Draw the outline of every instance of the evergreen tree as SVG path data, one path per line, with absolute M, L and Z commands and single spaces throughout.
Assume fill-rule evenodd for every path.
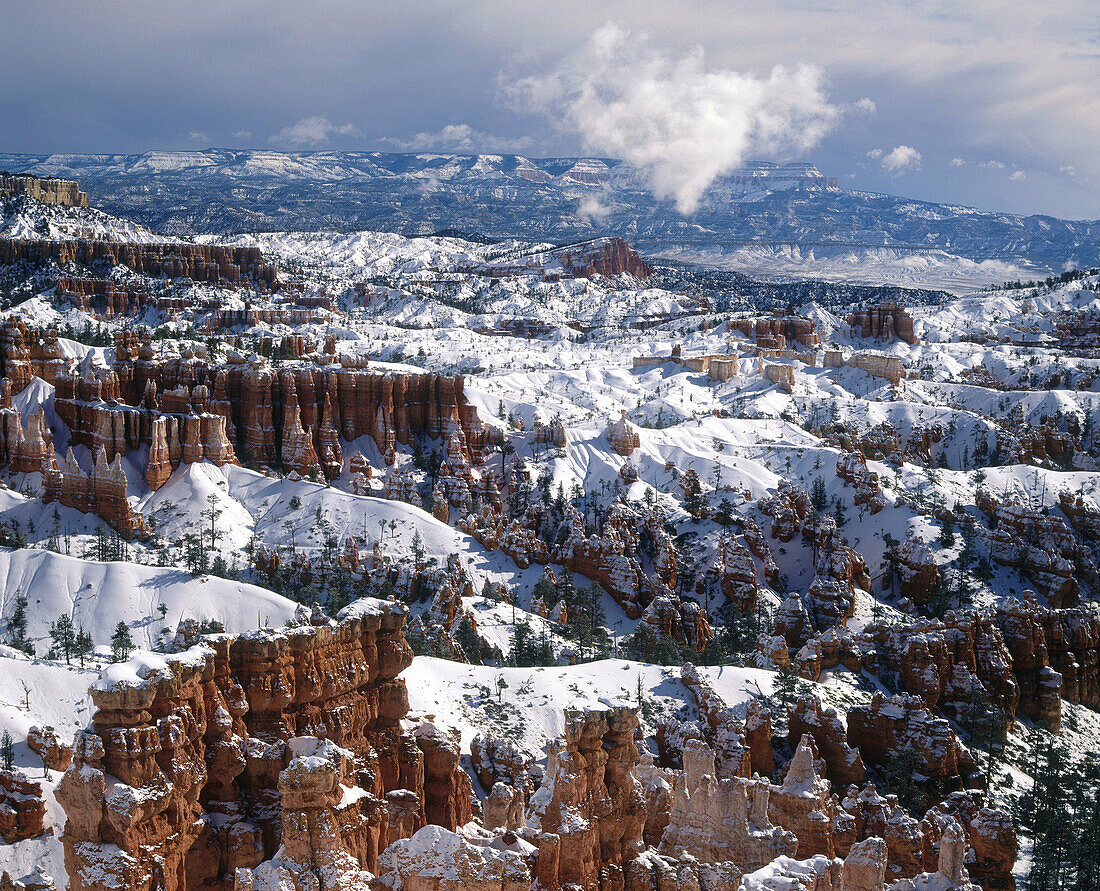
M 134 644 L 128 627 L 125 622 L 119 620 L 111 639 L 112 659 L 116 662 L 126 661 L 134 649 Z
M 26 638 L 28 598 L 24 593 L 18 593 L 15 598 L 13 612 L 8 622 L 8 632 L 13 646 L 26 652 L 29 644 Z
M 74 646 L 74 653 L 78 658 L 82 669 L 84 666 L 86 656 L 92 652 L 94 648 L 94 643 L 90 635 L 81 625 L 75 637 Z
M 8 731 L 6 729 L 0 737 L 0 761 L 3 765 L 4 770 L 11 771 L 13 767 L 14 759 L 14 743 L 13 739 Z
M 788 720 L 789 713 L 794 707 L 800 693 L 799 677 L 790 667 L 782 667 L 776 673 L 772 698 L 772 717 L 785 727 Z
M 58 657 L 63 657 L 68 665 L 75 651 L 76 633 L 71 617 L 63 613 L 50 627 L 49 632 L 54 645 L 54 650 Z

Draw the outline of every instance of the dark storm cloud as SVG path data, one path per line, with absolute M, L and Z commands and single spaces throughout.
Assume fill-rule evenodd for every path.
M 0 33 L 0 151 L 138 151 L 215 145 L 266 148 L 389 148 L 410 146 L 467 151 L 517 149 L 529 154 L 594 152 L 598 143 L 629 145 L 639 128 L 624 126 L 595 140 L 565 100 L 521 105 L 500 100 L 518 83 L 552 76 L 609 22 L 671 61 L 705 57 L 704 75 L 766 79 L 776 66 L 817 70 L 823 101 L 844 114 L 814 148 L 789 140 L 773 153 L 810 159 L 847 185 L 1005 209 L 1100 217 L 1100 68 L 1097 23 L 1091 0 L 1042 4 L 980 0 L 945 2 L 771 0 L 758 2 L 502 2 L 293 2 L 45 3 L 8 0 Z M 625 83 L 621 95 L 638 100 L 638 84 Z M 715 103 L 693 93 L 697 108 L 712 109 Z M 1002 159 L 1004 168 L 980 165 L 990 158 Z

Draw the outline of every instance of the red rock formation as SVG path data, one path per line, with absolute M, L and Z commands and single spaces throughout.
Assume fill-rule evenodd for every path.
M 758 340 L 762 337 L 782 338 L 791 342 L 796 342 L 809 349 L 813 349 L 820 345 L 820 338 L 811 319 L 802 316 L 775 315 L 768 317 L 729 320 L 728 331 L 739 331 L 747 336 Z
M 816 527 L 815 540 L 818 552 L 816 573 L 806 594 L 807 608 L 815 628 L 823 630 L 841 623 L 853 614 L 855 605 L 855 588 L 869 589 L 870 583 L 865 562 L 861 556 L 844 542 L 832 517 L 821 517 Z
M 0 837 L 8 844 L 40 836 L 44 833 L 45 804 L 40 783 L 31 781 L 21 773 L 0 769 Z
M 807 523 L 811 518 L 813 511 L 810 497 L 805 488 L 781 478 L 773 493 L 757 502 L 758 510 L 771 517 L 770 533 L 772 538 L 776 538 L 786 543 L 804 531 Z
M 573 884 L 585 888 L 598 888 L 606 870 L 621 875 L 626 862 L 636 857 L 642 847 L 642 833 L 646 820 L 646 802 L 632 772 L 639 756 L 634 742 L 638 716 L 632 708 L 616 707 L 601 711 L 566 711 L 564 737 L 549 747 L 546 771 L 536 805 L 528 817 L 528 825 L 539 827 L 537 876 L 542 887 L 551 888 Z
M 1080 548 L 1069 526 L 1060 518 L 1023 505 L 1016 501 L 1002 502 L 980 490 L 977 497 L 977 505 L 991 517 L 995 525 L 986 535 L 991 559 L 1001 564 L 1018 568 L 1049 600 L 1052 607 L 1074 606 L 1078 601 L 1079 587 L 1074 575 L 1074 562 L 1081 554 Z
M 369 891 L 372 876 L 347 849 L 343 833 L 351 829 L 350 825 L 364 821 L 354 804 L 346 802 L 348 791 L 355 788 L 351 753 L 325 740 L 305 736 L 292 739 L 287 744 L 289 763 L 278 775 L 279 806 L 281 810 L 281 845 L 273 858 L 252 868 L 243 865 L 235 867 L 233 891 L 247 891 L 275 887 L 289 891 L 312 891 L 319 888 L 346 891 Z
M 612 449 L 617 453 L 625 457 L 629 457 L 635 449 L 640 448 L 640 437 L 627 421 L 625 411 L 623 411 L 620 418 L 608 426 L 605 435 Z
M 91 474 L 85 474 L 69 448 L 64 468 L 59 468 L 55 459 L 43 468 L 43 503 L 56 501 L 86 513 L 94 513 L 124 534 L 147 535 L 144 517 L 132 509 L 128 501 L 126 476 L 119 455 L 108 465 L 105 452 L 101 446 L 97 451 Z
M 403 634 L 404 608 L 363 599 L 352 605 L 342 621 L 232 637 L 216 636 L 177 656 L 145 657 L 122 671 L 108 670 L 92 688 L 94 731 L 79 736 L 73 762 L 55 793 L 68 818 L 63 839 L 72 891 L 106 888 L 228 888 L 225 877 L 240 869 L 253 869 L 279 852 L 280 795 L 296 789 L 303 797 L 287 802 L 291 811 L 322 809 L 304 820 L 296 815 L 295 863 L 308 840 L 309 850 L 347 851 L 363 869 L 375 870 L 379 851 L 424 823 L 425 757 L 412 735 L 400 729 L 408 698 L 399 674 L 412 658 Z M 279 774 L 295 755 L 293 736 L 316 735 L 347 751 L 347 769 L 319 767 L 325 781 L 307 771 L 300 784 Z M 332 807 L 335 776 L 354 777 L 360 792 Z M 326 829 L 321 839 L 318 824 L 329 820 L 327 808 L 333 814 L 339 839 Z M 470 804 L 457 801 L 449 804 L 459 816 Z M 204 813 L 220 815 L 217 821 L 199 819 Z M 447 809 L 437 796 L 432 808 Z
M 935 594 L 942 588 L 942 577 L 938 566 L 932 556 L 931 550 L 923 540 L 909 537 L 902 545 L 898 552 L 896 570 L 901 594 L 916 603 L 925 603 Z
M 858 748 L 866 761 L 876 764 L 885 763 L 905 750 L 912 749 L 922 757 L 921 773 L 930 778 L 965 784 L 976 769 L 974 760 L 956 737 L 947 720 L 935 717 L 925 708 L 921 698 L 903 695 L 890 697 L 876 692 L 870 704 L 853 706 L 848 712 L 848 743 Z
M 52 727 L 39 728 L 33 725 L 28 731 L 27 740 L 28 747 L 41 757 L 45 768 L 57 771 L 64 771 L 72 761 L 72 748 L 58 739 L 56 732 Z
M 859 452 L 851 452 L 840 455 L 836 464 L 837 476 L 855 488 L 854 501 L 856 505 L 866 504 L 872 516 L 886 507 L 886 500 L 880 485 L 878 474 L 868 469 L 863 455 Z
M 683 771 L 676 776 L 672 789 L 670 819 L 658 849 L 662 853 L 682 858 L 686 855 L 704 863 L 731 862 L 746 871 L 756 870 L 781 856 L 793 856 L 798 848 L 799 840 L 794 833 L 774 826 L 769 818 L 769 801 L 770 785 L 766 779 L 748 779 L 738 776 L 718 778 L 714 752 L 701 741 L 690 740 L 683 750 Z
M 847 785 L 864 783 L 866 772 L 859 750 L 848 745 L 845 727 L 835 709 L 823 707 L 819 700 L 811 694 L 803 694 L 790 711 L 788 722 L 788 741 L 793 748 L 802 737 L 807 734 L 813 738 L 819 752 L 825 761 L 828 776 L 833 783 Z
M 889 303 L 881 303 L 852 313 L 848 318 L 852 337 L 872 338 L 885 342 L 890 342 L 897 339 L 913 344 L 918 342 L 913 330 L 913 319 L 904 308 L 897 304 Z
M 691 663 L 685 663 L 681 669 L 681 681 L 693 694 L 703 722 L 703 738 L 713 750 L 717 773 L 712 774 L 719 778 L 738 776 L 748 777 L 755 773 L 769 777 L 775 768 L 771 737 L 771 720 L 767 712 L 755 701 L 743 724 L 720 696 Z

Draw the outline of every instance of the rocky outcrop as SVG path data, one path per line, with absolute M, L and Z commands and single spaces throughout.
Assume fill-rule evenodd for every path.
M 627 421 L 625 410 L 618 420 L 609 425 L 605 434 L 608 443 L 615 452 L 625 457 L 629 457 L 635 449 L 640 447 L 640 436 Z
M 690 740 L 683 750 L 683 771 L 677 775 L 672 787 L 670 819 L 658 848 L 659 852 L 683 858 L 687 855 L 701 862 L 731 862 L 747 872 L 759 869 L 780 856 L 794 856 L 800 840 L 793 833 L 772 824 L 768 818 L 770 785 L 766 779 L 748 779 L 738 776 L 717 779 L 714 752 L 702 742 Z
M 852 312 L 848 318 L 852 337 L 871 338 L 884 342 L 899 340 L 914 344 L 918 342 L 914 332 L 913 319 L 902 306 L 892 303 L 882 303 Z
M 43 488 L 41 498 L 44 503 L 57 502 L 65 506 L 97 515 L 123 534 L 144 537 L 148 535 L 143 516 L 129 505 L 127 493 L 127 480 L 118 455 L 108 464 L 104 448 L 97 448 L 92 473 L 86 474 L 76 460 L 70 447 L 63 467 L 59 467 L 55 459 L 51 459 L 43 468 Z
M 886 507 L 886 500 L 880 484 L 878 474 L 868 468 L 861 452 L 850 452 L 840 455 L 836 464 L 837 476 L 855 489 L 854 502 L 856 506 L 865 504 L 872 515 L 877 513 Z
M 5 172 L 0 174 L 0 199 L 26 196 L 42 203 L 75 207 L 89 207 L 88 195 L 80 190 L 78 182 L 56 178 L 42 178 L 29 174 L 10 174 Z
M 823 366 L 841 368 L 845 366 L 852 367 L 864 371 L 873 377 L 881 378 L 886 380 L 895 386 L 907 376 L 906 368 L 901 359 L 875 352 L 868 352 L 858 351 L 846 358 L 841 350 L 830 350 L 825 353 Z
M 920 539 L 908 537 L 898 550 L 895 568 L 901 594 L 916 603 L 927 603 L 942 587 L 942 575 L 927 543 Z
M 412 446 L 419 435 L 445 441 L 448 454 L 448 473 L 469 485 L 480 481 L 468 469 L 482 464 L 487 439 L 475 409 L 463 395 L 463 378 L 372 372 L 354 358 L 317 355 L 317 364 L 304 363 L 277 374 L 258 356 L 249 361 L 232 351 L 226 363 L 212 366 L 203 348 L 184 348 L 177 356 L 157 357 L 149 340 L 138 344 L 117 344 L 114 364 L 108 368 L 85 367 L 77 372 L 64 368 L 56 371 L 55 408 L 71 432 L 72 442 L 105 449 L 107 460 L 149 445 L 150 459 L 145 472 L 151 485 L 165 480 L 165 446 L 170 466 L 206 459 L 218 465 L 236 462 L 238 454 L 258 463 L 281 463 L 301 476 L 319 468 L 330 480 L 342 472 L 342 441 L 370 435 L 389 464 L 395 461 L 397 444 Z M 7 324 L 0 333 L 0 356 L 16 393 L 40 370 L 41 362 L 27 358 L 40 336 L 16 324 Z M 452 453 L 467 470 L 464 478 Z
M 863 784 L 866 771 L 859 749 L 848 745 L 846 727 L 835 709 L 824 707 L 813 694 L 805 694 L 797 700 L 788 717 L 788 741 L 793 748 L 802 737 L 807 734 L 813 738 L 818 751 L 825 762 L 827 775 L 832 782 L 846 786 Z
M 513 836 L 475 837 L 474 841 L 438 826 L 425 826 L 408 839 L 400 840 L 389 846 L 379 859 L 379 869 L 384 877 L 385 886 L 398 891 L 517 891 L 528 891 L 532 886 L 532 877 L 529 865 L 531 846 Z
M 253 868 L 242 866 L 236 867 L 233 891 L 263 891 L 274 887 L 284 891 L 313 891 L 317 889 L 338 889 L 342 891 L 369 891 L 373 877 L 345 847 L 341 830 L 349 818 L 339 812 L 352 810 L 355 806 L 344 803 L 350 792 L 354 798 L 355 781 L 351 774 L 353 755 L 328 741 L 309 736 L 292 738 L 287 744 L 289 763 L 278 775 L 279 806 L 281 810 L 281 844 L 274 857 Z M 351 820 L 362 820 L 357 813 Z
M 548 746 L 547 766 L 542 784 L 532 799 L 527 824 L 538 832 L 538 882 L 547 889 L 571 884 L 590 889 L 602 885 L 601 877 L 612 871 L 621 876 L 626 863 L 642 850 L 642 834 L 647 815 L 645 798 L 632 773 L 639 756 L 634 742 L 638 715 L 632 708 L 615 707 L 600 711 L 566 711 L 564 736 Z
M 314 615 L 312 624 L 238 636 L 214 636 L 175 656 L 140 655 L 127 664 L 107 669 L 90 691 L 96 708 L 91 729 L 78 736 L 73 762 L 55 792 L 67 818 L 63 839 L 71 889 L 212 888 L 229 888 L 234 873 L 261 889 L 257 875 L 295 875 L 293 887 L 315 887 L 306 874 L 324 860 L 343 875 L 376 869 L 378 855 L 392 840 L 408 836 L 425 822 L 425 802 L 431 800 L 436 813 L 447 809 L 425 794 L 425 753 L 401 724 L 407 710 L 407 695 L 399 674 L 412 658 L 403 633 L 405 609 L 390 603 L 360 599 L 336 623 Z M 468 813 L 469 803 L 452 802 L 452 814 Z M 327 742 L 294 743 L 301 736 L 316 736 Z M 433 783 L 439 781 L 437 761 L 432 763 Z
M 866 590 L 870 587 L 870 580 L 863 557 L 845 543 L 832 517 L 822 517 L 818 521 L 814 534 L 817 556 L 816 573 L 805 596 L 808 612 L 815 628 L 823 630 L 842 623 L 853 614 L 855 606 L 855 591 L 856 587 Z
M 180 242 L 145 243 L 80 239 L 67 240 L 6 238 L 0 238 L 0 264 L 12 264 L 24 261 L 30 264 L 40 264 L 52 261 L 60 265 L 73 264 L 84 267 L 107 266 L 123 266 L 149 277 L 185 278 L 198 282 L 230 286 L 247 281 L 251 286 L 267 288 L 275 282 L 276 274 L 274 266 L 264 262 L 261 250 L 255 247 L 236 247 Z
M 804 531 L 813 514 L 813 509 L 810 497 L 805 488 L 781 478 L 772 493 L 757 502 L 758 510 L 771 517 L 770 532 L 772 538 L 786 543 Z
M 0 769 L 0 837 L 8 844 L 40 836 L 45 832 L 44 823 L 46 808 L 40 783 L 34 782 L 21 773 L 10 770 Z
M 60 740 L 54 728 L 47 726 L 43 728 L 33 726 L 28 730 L 27 739 L 27 744 L 29 748 L 41 757 L 44 767 L 50 770 L 63 771 L 72 763 L 72 747 Z
M 808 349 L 813 349 L 821 344 L 813 320 L 807 317 L 776 314 L 768 317 L 740 319 L 731 319 L 728 324 L 728 330 L 737 331 L 757 340 L 761 338 L 781 338 L 788 342 L 796 342 Z
M 957 738 L 946 719 L 935 717 L 927 710 L 919 697 L 902 695 L 889 697 L 877 692 L 869 704 L 853 706 L 847 713 L 847 735 L 849 745 L 857 747 L 865 760 L 873 764 L 884 764 L 905 750 L 914 750 L 922 759 L 921 773 L 928 778 L 966 784 L 976 769 L 974 759 Z
M 991 559 L 1003 565 L 1015 567 L 1029 579 L 1055 608 L 1074 606 L 1078 601 L 1079 586 L 1074 574 L 1075 561 L 1081 557 L 1081 551 L 1070 527 L 1061 518 L 1024 505 L 1015 500 L 1000 501 L 987 493 L 979 491 L 976 504 L 992 519 L 993 527 L 985 535 Z

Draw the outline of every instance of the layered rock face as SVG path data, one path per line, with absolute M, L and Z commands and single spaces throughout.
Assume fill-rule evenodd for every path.
M 271 888 L 264 876 L 286 876 L 290 888 L 317 888 L 317 870 L 355 877 L 376 868 L 378 855 L 393 839 L 406 837 L 425 822 L 426 806 L 435 814 L 448 812 L 425 786 L 425 755 L 414 736 L 401 729 L 408 699 L 400 673 L 413 657 L 404 637 L 404 608 L 363 599 L 350 606 L 340 622 L 211 638 L 176 656 L 150 656 L 106 670 L 90 691 L 96 708 L 91 729 L 78 735 L 73 762 L 55 792 L 68 817 L 63 837 L 70 889 L 232 888 L 235 874 L 240 887 Z M 458 817 L 469 813 L 469 802 L 453 802 L 449 812 Z M 469 795 L 458 780 L 450 788 Z M 330 882 L 319 887 L 358 887 Z
M 902 306 L 892 303 L 881 303 L 853 312 L 848 318 L 852 337 L 871 338 L 885 342 L 900 340 L 913 344 L 918 342 L 914 332 L 913 319 Z
M 12 264 L 23 261 L 34 264 L 52 261 L 61 264 L 123 266 L 150 277 L 187 278 L 197 282 L 232 286 L 247 279 L 252 285 L 269 286 L 275 282 L 275 267 L 264 262 L 260 249 L 253 247 L 233 247 L 186 243 L 142 243 L 81 239 L 69 240 L 0 238 L 0 264 Z
M 145 479 L 156 489 L 179 463 L 207 460 L 218 465 L 237 462 L 238 453 L 261 463 L 282 462 L 287 470 L 301 474 L 323 473 L 330 479 L 343 471 L 342 440 L 370 435 L 388 462 L 394 461 L 396 444 L 412 445 L 417 434 L 446 440 L 449 464 L 480 464 L 487 439 L 475 409 L 463 395 L 463 377 L 378 373 L 325 353 L 326 364 L 304 364 L 277 374 L 260 358 L 249 362 L 233 352 L 226 363 L 211 364 L 203 349 L 185 350 L 177 356 L 156 357 L 151 342 L 128 332 L 120 335 L 112 367 L 71 371 L 71 360 L 50 358 L 49 341 L 17 322 L 0 331 L 0 359 L 16 393 L 35 375 L 49 374 L 56 388 L 55 407 L 71 432 L 73 442 L 104 449 L 108 461 L 145 445 L 150 447 Z M 16 444 L 25 440 L 20 460 L 25 464 L 46 448 L 32 430 L 21 441 L 12 421 L 5 421 L 0 433 L 0 453 L 16 454 Z
M 842 367 L 846 365 L 866 372 L 872 376 L 884 379 L 896 386 L 907 374 L 904 363 L 898 358 L 875 352 L 857 351 L 846 359 L 840 350 L 826 351 L 823 364 L 827 367 Z
M 768 816 L 770 785 L 766 779 L 747 779 L 740 777 L 716 779 L 714 752 L 700 741 L 689 741 L 683 752 L 683 771 L 675 779 L 672 790 L 670 820 L 657 849 L 662 853 L 682 857 L 686 855 L 707 863 L 727 861 L 748 872 L 758 869 L 781 856 L 794 856 L 800 840 L 793 833 L 773 825 Z
M 7 173 L 0 173 L 0 199 L 26 196 L 43 203 L 76 207 L 89 207 L 88 195 L 80 190 L 78 183 L 74 181 L 55 178 L 41 178 L 27 174 L 12 175 Z

